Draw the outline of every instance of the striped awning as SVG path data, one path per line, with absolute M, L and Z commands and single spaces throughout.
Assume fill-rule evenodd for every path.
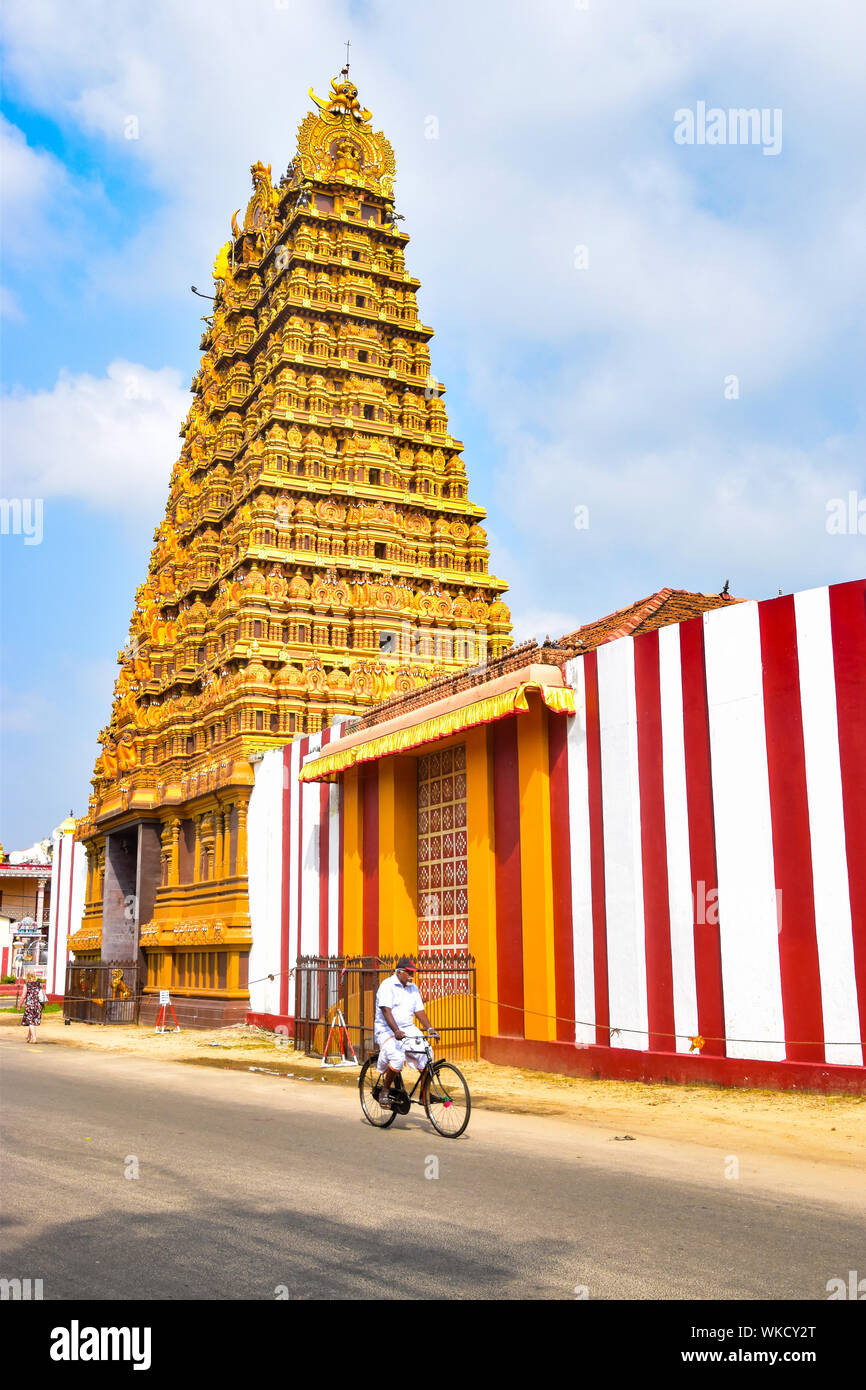
M 510 689 L 397 730 L 378 736 L 371 729 L 369 738 L 346 748 L 318 754 L 305 763 L 298 774 L 301 782 L 332 781 L 349 767 L 396 753 L 405 752 L 481 724 L 486 724 L 515 712 L 528 710 L 527 691 L 538 691 L 546 705 L 555 712 L 574 715 L 575 711 L 574 691 L 567 687 L 525 682 Z

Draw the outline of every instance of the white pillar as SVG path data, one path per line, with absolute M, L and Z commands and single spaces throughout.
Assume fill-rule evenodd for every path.
M 67 957 L 67 938 L 80 928 L 84 909 L 86 882 L 86 853 L 83 845 L 75 841 L 72 829 L 61 827 L 53 833 L 54 846 L 51 875 L 51 891 L 46 969 L 46 993 L 60 996 L 64 994 Z
M 44 918 L 44 900 L 45 880 L 41 878 L 38 882 L 36 913 L 36 923 L 39 929 L 42 929 Z

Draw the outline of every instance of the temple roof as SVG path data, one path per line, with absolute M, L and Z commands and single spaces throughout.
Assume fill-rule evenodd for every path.
M 664 588 L 656 593 L 590 623 L 585 624 L 561 638 L 562 644 L 584 650 L 590 650 L 622 636 L 637 635 L 674 623 L 686 621 L 703 613 L 731 604 L 746 601 L 723 592 L 711 595 L 682 590 Z
M 562 713 L 574 713 L 573 693 L 566 689 L 560 666 L 533 662 L 518 669 L 498 670 L 477 689 L 449 680 L 427 690 L 429 698 L 424 704 L 391 700 L 382 708 L 383 716 L 379 721 L 368 716 L 344 725 L 337 737 L 308 758 L 301 773 L 301 781 L 327 779 L 357 763 L 408 750 L 503 716 L 517 708 L 527 709 L 526 690 L 539 691 L 546 704 Z

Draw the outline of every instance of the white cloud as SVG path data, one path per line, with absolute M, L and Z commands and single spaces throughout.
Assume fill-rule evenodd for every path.
M 483 433 L 502 449 L 495 476 L 481 486 L 467 438 L 472 494 L 494 512 L 494 568 L 512 583 L 511 602 L 525 629 L 592 617 L 668 583 L 718 587 L 738 564 L 749 592 L 837 577 L 852 563 L 850 547 L 822 531 L 823 502 L 862 478 L 862 442 L 853 428 L 851 345 L 866 310 L 866 210 L 854 170 L 866 103 L 858 59 L 866 32 L 866 8 L 838 0 L 730 0 L 712 7 L 689 0 L 592 0 L 588 11 L 564 0 L 510 6 L 442 0 L 436 11 L 405 5 L 395 25 L 393 5 L 304 0 L 239 7 L 221 0 L 97 3 L 80 7 L 72 26 L 63 0 L 6 0 L 7 66 L 24 97 L 103 142 L 114 168 L 125 158 L 158 194 L 130 242 L 92 260 L 92 291 L 123 308 L 136 300 L 157 315 L 192 281 L 202 286 L 233 209 L 247 203 L 249 165 L 260 157 L 279 173 L 292 154 L 309 84 L 321 93 L 352 35 L 352 76 L 396 151 L 398 204 L 412 238 L 407 264 L 422 279 L 421 316 L 435 327 L 433 371 L 465 375 Z M 147 495 L 159 507 L 187 401 L 178 384 L 160 385 L 137 430 L 109 372 L 105 382 L 70 376 L 26 407 L 69 452 L 61 417 L 70 405 L 81 478 L 70 484 L 39 444 L 40 476 L 105 505 Z M 673 144 L 673 112 L 698 100 L 784 110 L 784 147 L 777 160 L 749 147 L 694 151 Z M 591 506 L 591 530 L 573 530 L 573 507 Z M 724 403 L 724 378 L 739 376 L 741 400 Z M 576 244 L 590 248 L 586 272 L 573 266 Z M 127 494 L 118 484 L 118 456 L 133 482 Z M 427 116 L 439 121 L 439 139 L 424 139 Z M 124 121 L 133 114 L 139 138 L 125 139 Z M 22 424 L 18 449 L 34 447 Z
M 21 131 L 0 114 L 0 191 L 2 195 L 4 252 L 17 259 L 37 254 L 46 234 L 48 220 L 57 215 L 59 207 L 68 191 L 68 179 L 63 164 L 51 155 L 32 148 Z M 55 243 L 60 233 L 58 227 L 52 239 Z
M 161 128 L 169 109 L 165 100 L 160 65 L 139 53 L 127 53 L 107 81 L 86 87 L 79 97 L 69 102 L 69 110 L 87 133 L 99 133 L 112 143 L 122 140 L 128 143 L 152 140 L 157 133 L 164 138 L 165 130 Z
M 10 229 L 14 232 L 18 223 L 29 215 L 48 193 L 53 183 L 66 177 L 63 165 L 51 156 L 33 149 L 29 146 L 23 132 L 0 114 L 0 180 L 2 187 L 5 212 L 10 222 Z
M 52 390 L 8 395 L 3 401 L 4 485 L 7 496 L 77 499 L 104 510 L 134 518 L 144 509 L 160 519 L 165 501 L 171 468 L 179 453 L 178 429 L 191 404 L 188 392 L 181 384 L 180 372 L 166 368 L 158 371 L 117 359 L 101 379 L 86 373 L 74 374 L 63 370 Z
M 519 568 L 510 575 L 518 594 L 539 592 L 565 612 L 572 604 L 576 622 L 587 621 L 665 586 L 716 593 L 729 578 L 733 593 L 757 598 L 857 576 L 866 567 L 866 541 L 855 535 L 832 535 L 827 532 L 827 503 L 864 484 L 862 441 L 841 436 L 799 449 L 750 442 L 729 447 L 710 437 L 690 439 L 679 447 L 600 455 L 577 444 L 541 445 L 529 436 L 512 440 L 502 473 L 502 488 L 520 504 L 514 506 L 516 535 L 510 553 L 519 556 Z M 588 508 L 588 527 L 575 528 L 575 506 Z
M 72 262 L 76 269 L 90 266 L 93 249 L 89 218 L 105 222 L 107 203 L 100 182 L 91 175 L 73 175 L 56 155 L 29 144 L 24 132 L 0 114 L 0 206 L 2 210 L 2 242 L 7 278 L 19 274 L 25 296 L 29 287 L 25 276 L 33 280 L 37 295 L 45 292 L 48 287 L 56 287 L 65 295 L 69 293 L 69 269 Z M 19 296 L 8 286 L 0 294 L 0 312 L 10 320 L 23 321 L 31 316 L 22 312 Z

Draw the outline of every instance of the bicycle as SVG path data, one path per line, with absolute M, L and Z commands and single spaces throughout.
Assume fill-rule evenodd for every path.
M 368 1122 L 379 1128 L 388 1128 L 400 1114 L 407 1115 L 412 1104 L 423 1105 L 428 1118 L 436 1131 L 445 1138 L 457 1138 L 465 1131 L 471 1113 L 471 1097 L 465 1078 L 455 1066 L 443 1059 L 434 1062 L 432 1048 L 427 1038 L 419 1034 L 411 1037 L 414 1045 L 408 1050 L 426 1054 L 426 1061 L 411 1091 L 407 1092 L 400 1073 L 390 1089 L 390 1107 L 384 1107 L 379 1104 L 382 1077 L 378 1071 L 378 1052 L 365 1061 L 359 1079 L 359 1092 L 362 1111 Z M 420 1085 L 421 1093 L 416 1100 L 415 1094 Z M 426 1077 L 427 1086 L 421 1086 Z

